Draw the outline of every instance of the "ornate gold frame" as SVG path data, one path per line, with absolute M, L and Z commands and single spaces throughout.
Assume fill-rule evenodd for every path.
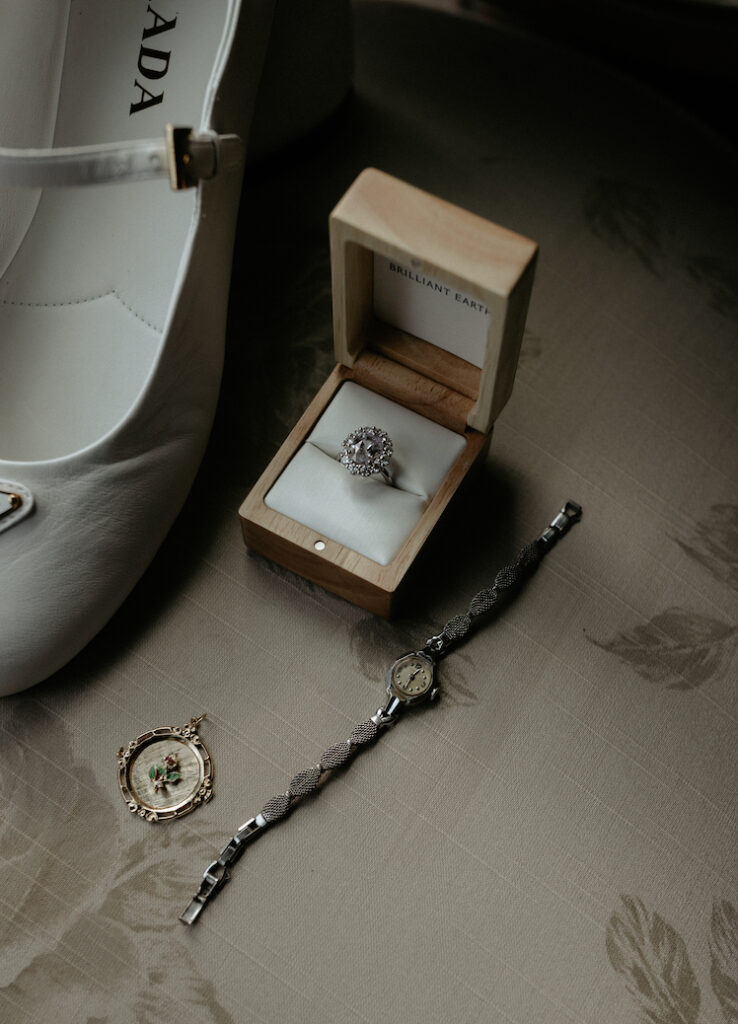
M 198 726 L 206 715 L 202 715 L 181 727 L 169 726 L 150 730 L 132 740 L 118 751 L 118 782 L 121 793 L 130 811 L 151 823 L 166 821 L 184 816 L 212 798 L 213 765 L 210 755 L 198 734 Z M 171 803 L 162 803 L 161 798 L 156 802 L 142 793 L 133 780 L 133 770 L 141 754 L 156 744 L 166 749 L 169 740 L 169 749 L 164 759 L 171 758 L 176 761 L 183 756 L 183 750 L 196 769 L 195 778 L 184 780 L 188 783 L 183 789 L 175 788 L 171 782 Z M 155 774 L 151 770 L 147 777 L 155 782 Z M 166 789 L 166 780 L 159 788 Z M 181 780 L 177 773 L 176 783 Z

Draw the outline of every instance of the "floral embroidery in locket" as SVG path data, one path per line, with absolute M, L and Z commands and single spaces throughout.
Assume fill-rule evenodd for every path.
M 198 733 L 198 727 L 206 716 L 203 714 L 181 727 L 164 727 L 151 730 L 137 737 L 118 751 L 118 780 L 121 793 L 131 812 L 151 823 L 169 820 L 185 815 L 211 799 L 213 771 L 211 758 Z

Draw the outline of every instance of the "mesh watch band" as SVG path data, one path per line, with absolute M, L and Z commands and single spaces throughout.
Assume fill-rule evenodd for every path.
M 316 764 L 295 774 L 286 791 L 269 799 L 257 816 L 246 821 L 236 832 L 205 871 L 198 890 L 179 920 L 188 925 L 194 925 L 207 902 L 228 882 L 232 865 L 239 859 L 248 843 L 286 816 L 299 799 L 315 791 L 321 783 L 326 773 L 342 766 L 356 753 L 374 740 L 381 731 L 395 722 L 404 702 L 395 696 L 391 696 L 385 707 L 379 709 L 372 717 L 357 725 L 347 740 L 327 748 Z M 493 585 L 478 592 L 473 598 L 467 611 L 450 619 L 440 632 L 427 641 L 424 652 L 436 659 L 443 656 L 466 637 L 478 621 L 515 593 L 532 574 L 544 556 L 571 525 L 580 519 L 582 511 L 580 506 L 570 500 L 537 539 L 523 548 L 513 563 L 497 571 Z

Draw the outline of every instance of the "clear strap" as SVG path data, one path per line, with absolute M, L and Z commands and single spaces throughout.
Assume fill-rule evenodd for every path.
M 241 164 L 244 156 L 244 146 L 238 135 L 210 135 L 194 136 L 190 128 L 168 126 L 162 139 L 149 139 L 97 145 L 48 149 L 14 149 L 0 148 L 0 186 L 21 187 L 61 187 L 136 181 L 168 176 L 172 188 L 178 190 L 195 186 L 198 181 L 212 178 L 219 172 Z

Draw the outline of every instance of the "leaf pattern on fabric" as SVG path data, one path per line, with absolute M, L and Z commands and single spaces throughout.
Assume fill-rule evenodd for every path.
M 108 894 L 101 908 L 101 914 L 111 920 L 121 922 L 139 933 L 150 931 L 171 931 L 175 908 L 187 905 L 198 880 L 197 873 L 193 873 L 191 858 L 184 859 L 173 850 L 170 856 L 161 856 L 152 864 L 139 860 L 127 870 L 119 874 L 117 883 Z
M 185 1024 L 234 1024 L 233 1018 L 218 1001 L 214 985 L 203 977 L 199 965 L 183 941 L 177 939 L 170 905 L 165 943 L 160 935 L 151 941 L 137 927 L 116 921 L 103 912 L 87 915 L 76 921 L 57 938 L 53 949 L 37 955 L 11 982 L 0 990 L 10 1003 L 41 1019 L 68 1021 L 79 1019 L 80 1007 L 110 1024 L 157 1024 L 170 1019 L 174 1008 L 176 1019 Z
M 728 901 L 714 902 L 712 911 L 710 944 L 711 960 L 711 981 L 714 993 L 720 1004 L 723 1016 L 727 1024 L 738 1022 L 738 910 Z
M 615 655 L 648 681 L 666 685 L 668 689 L 689 690 L 702 686 L 706 682 L 723 674 L 729 666 L 736 649 L 737 628 L 717 619 L 675 607 L 655 616 L 646 623 L 618 635 L 609 641 L 591 640 L 598 647 Z
M 199 962 L 190 954 L 185 931 L 176 919 L 198 884 L 197 865 L 205 864 L 217 843 L 222 843 L 222 829 L 209 828 L 203 815 L 199 832 L 161 830 L 152 844 L 148 826 L 112 804 L 108 790 L 98 783 L 99 773 L 76 756 L 62 720 L 35 701 L 7 699 L 3 709 L 3 769 L 0 773 L 0 891 L 16 912 L 0 915 L 0 1007 L 13 1006 L 19 1020 L 99 1021 L 103 1024 L 157 1024 L 168 1019 L 174 1004 L 181 1024 L 233 1024 Z M 59 809 L 76 827 L 59 831 Z M 115 758 L 111 755 L 109 780 L 115 788 Z M 193 856 L 182 854 L 193 847 Z M 127 825 L 121 833 L 121 817 Z
M 711 295 L 711 305 L 718 312 L 727 316 L 734 314 L 738 306 L 738 277 L 734 263 L 729 263 L 725 260 L 709 255 L 697 255 L 688 259 L 687 268 L 690 274 L 694 279 L 708 288 Z
M 649 911 L 640 899 L 622 896 L 622 912 L 611 915 L 606 934 L 606 949 L 611 964 L 617 973 L 623 976 L 628 991 L 637 1003 L 643 1019 L 653 1024 L 697 1024 L 701 1000 L 699 984 L 690 962 L 686 945 L 680 935 L 658 913 Z
M 62 1022 L 79 1020 L 81 1006 L 92 1020 L 100 1019 L 108 1024 L 123 1024 L 125 1017 L 132 1018 L 130 1003 L 122 998 L 123 974 L 130 983 L 131 977 L 126 968 L 126 961 L 134 952 L 121 943 L 123 929 L 117 926 L 96 946 L 87 942 L 76 924 L 57 936 L 48 949 L 35 955 L 23 969 L 17 972 L 12 982 L 2 986 L 0 1005 L 8 1005 L 18 1009 L 18 1020 L 45 1020 Z M 121 1003 L 117 1010 L 110 1010 L 117 1000 Z
M 661 238 L 661 211 L 655 191 L 623 181 L 608 179 L 599 179 L 594 182 L 585 196 L 583 214 L 592 233 L 603 241 L 612 249 L 627 250 L 633 253 L 651 273 L 659 275 L 657 264 L 663 259 L 664 255 Z
M 66 891 L 71 873 L 78 878 L 80 887 L 89 889 L 109 876 L 119 852 L 119 840 L 113 808 L 103 789 L 74 754 L 66 731 L 52 715 L 38 704 L 17 700 L 3 702 L 2 769 L 0 773 L 0 805 L 4 809 L 0 821 L 0 889 L 23 918 L 34 920 L 41 914 L 45 929 L 62 928 L 70 910 L 56 894 Z M 23 945 L 23 933 L 10 915 L 0 914 L 0 945 L 5 951 Z M 73 840 L 59 841 L 58 810 L 79 822 Z M 33 856 L 28 855 L 30 834 L 33 838 Z M 39 898 L 41 893 L 49 894 L 40 906 Z
M 210 1024 L 238 1024 L 218 1000 L 215 985 L 203 976 L 196 959 L 183 942 L 167 943 L 166 956 L 157 958 L 158 966 L 150 966 L 144 977 L 146 984 L 140 985 L 133 1009 L 133 1018 L 137 1024 L 161 1024 L 172 1019 L 172 992 L 176 992 L 180 1005 L 174 1019 L 187 1021 L 189 1013 L 193 1021 L 206 1021 Z M 157 941 L 161 949 L 161 938 Z
M 718 580 L 738 590 L 738 506 L 727 504 L 718 504 L 711 507 L 705 519 L 697 523 L 690 537 L 683 539 L 677 537 L 673 538 L 686 554 L 703 566 Z

